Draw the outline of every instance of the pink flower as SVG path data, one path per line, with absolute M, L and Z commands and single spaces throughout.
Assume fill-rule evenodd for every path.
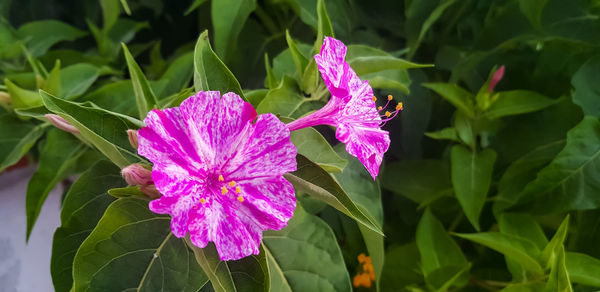
M 188 233 L 193 244 L 203 249 L 209 241 L 214 242 L 221 260 L 236 260 L 252 254 L 258 254 L 263 230 L 271 229 L 278 230 L 286 226 L 294 211 L 296 204 L 293 186 L 281 176 L 296 169 L 296 149 L 290 140 L 290 133 L 287 127 L 272 114 L 257 115 L 252 106 L 233 93 L 224 94 L 220 99 L 220 92 L 200 92 L 184 101 L 179 107 L 151 111 L 143 122 L 147 125 L 138 131 L 139 153 L 153 162 L 152 178 L 157 189 L 164 196 L 150 202 L 149 207 L 153 212 L 172 215 L 171 228 L 174 236 L 183 237 Z
M 488 92 L 492 93 L 495 87 L 503 77 L 505 69 L 505 67 L 504 65 L 499 68 L 499 69 L 495 71 L 490 81 L 488 89 Z
M 129 185 L 143 185 L 152 184 L 151 171 L 145 168 L 139 164 L 132 164 L 123 168 L 121 171 L 122 176 Z
M 393 112 L 386 111 L 384 115 L 379 114 L 388 105 L 392 98 L 388 96 L 388 104 L 384 107 L 377 108 L 373 91 L 368 82 L 360 79 L 345 60 L 346 47 L 341 41 L 326 36 L 320 54 L 314 56 L 323 79 L 331 95 L 330 101 L 321 109 L 288 124 L 290 131 L 317 125 L 329 125 L 337 127 L 336 138 L 345 144 L 347 152 L 359 159 L 367 169 L 374 180 L 378 174 L 383 157 L 390 144 L 389 133 L 381 129 L 384 123 L 393 118 L 402 108 L 402 103 L 398 104 Z

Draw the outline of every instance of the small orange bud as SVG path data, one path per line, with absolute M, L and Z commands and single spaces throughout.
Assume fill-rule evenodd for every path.
M 388 95 L 387 97 L 388 101 L 389 101 L 393 100 L 393 96 L 392 95 Z

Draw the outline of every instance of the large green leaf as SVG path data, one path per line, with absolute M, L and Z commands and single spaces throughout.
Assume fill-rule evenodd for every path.
M 62 41 L 72 41 L 87 34 L 83 31 L 78 29 L 66 23 L 55 20 L 43 20 L 41 21 L 37 21 L 29 22 L 19 27 L 17 33 L 24 38 L 28 50 L 34 57 L 42 55 L 51 47 L 55 44 Z
M 431 212 L 428 207 L 423 215 L 417 227 L 416 236 L 416 241 L 421 259 L 421 268 L 427 284 L 435 288 L 440 288 L 448 281 L 458 275 L 461 279 L 456 279 L 455 286 L 461 286 L 465 285 L 469 275 L 462 272 L 469 264 L 466 259 L 460 248 L 448 234 L 442 224 Z
M 196 91 L 220 91 L 222 94 L 228 92 L 233 92 L 245 99 L 240 84 L 231 72 L 221 60 L 217 56 L 210 46 L 208 35 L 208 31 L 204 31 L 199 37 L 196 44 L 194 54 L 194 84 Z
M 383 214 L 383 208 L 381 198 L 381 191 L 378 183 L 372 180 L 372 178 L 361 162 L 356 158 L 347 153 L 343 144 L 339 144 L 334 147 L 338 154 L 349 162 L 344 171 L 333 175 L 349 196 L 357 205 L 363 211 L 376 220 L 381 227 L 384 221 Z M 383 269 L 385 256 L 384 251 L 384 236 L 368 228 L 361 224 L 358 225 L 374 268 L 376 282 L 376 286 L 379 287 L 381 275 Z
M 315 100 L 315 97 L 308 98 L 304 97 L 295 80 L 287 75 L 284 75 L 278 87 L 271 89 L 257 107 L 257 113 L 267 113 L 269 112 L 294 118 L 297 118 L 310 111 L 315 110 L 324 105 L 323 103 Z
M 600 207 L 600 197 L 596 194 L 600 193 L 600 123 L 597 118 L 588 116 L 579 124 L 567 133 L 567 142 L 565 147 L 552 162 L 538 173 L 537 178 L 526 186 L 519 196 L 521 208 L 530 210 L 539 213 L 549 213 L 577 209 L 592 209 Z
M 544 292 L 571 292 L 573 291 L 569 277 L 565 261 L 565 252 L 564 245 L 561 244 L 555 248 L 557 254 L 552 258 L 550 274 L 547 282 L 544 288 Z
M 141 122 L 129 117 L 108 111 L 89 105 L 77 103 L 59 99 L 45 92 L 39 91 L 42 97 L 46 108 L 65 119 L 79 130 L 84 138 L 91 143 L 114 163 L 120 167 L 124 167 L 140 159 L 131 146 L 126 131 L 129 129 L 137 129 L 143 126 Z
M 600 260 L 597 259 L 585 254 L 572 252 L 566 252 L 566 267 L 571 281 L 585 285 L 597 287 L 600 287 Z
M 71 291 L 169 291 L 198 291 L 208 280 L 196 262 L 193 252 L 188 248 L 184 240 L 176 238 L 171 232 L 170 225 L 170 217 L 154 214 L 148 208 L 147 201 L 136 199 L 125 198 L 117 200 L 110 205 L 90 235 L 82 244 L 74 258 L 73 269 L 73 287 Z
M 446 9 L 454 4 L 457 0 L 447 0 L 443 1 L 439 1 L 439 3 L 431 13 L 425 20 L 419 30 L 417 39 L 413 38 L 417 33 L 408 33 L 408 46 L 410 49 L 409 55 L 409 59 L 413 59 L 412 58 L 418 49 L 423 39 L 430 28 L 442 15 Z M 410 18 L 411 14 L 410 11 L 415 10 L 414 6 L 418 6 L 422 5 L 424 1 L 411 1 L 406 9 L 407 18 Z
M 540 251 L 535 244 L 530 241 L 513 235 L 494 232 L 489 232 L 487 233 L 459 234 L 454 234 L 457 236 L 480 244 L 486 246 L 503 254 L 508 258 L 522 265 L 525 270 L 533 272 L 537 274 L 542 274 L 543 270 L 537 259 L 540 255 Z
M 120 169 L 110 162 L 100 161 L 82 175 L 70 188 L 63 201 L 61 213 L 61 225 L 54 234 L 52 245 L 52 256 L 50 266 L 55 292 L 66 292 L 70 290 L 73 284 L 72 267 L 76 251 L 98 222 L 107 207 L 115 199 L 107 194 L 108 189 L 119 187 L 125 184 L 120 175 Z
M 102 108 L 111 111 L 130 116 L 137 116 L 138 113 L 136 103 L 135 95 L 132 83 L 130 80 L 123 80 L 121 81 L 113 82 L 103 86 L 77 99 L 77 101 L 82 102 L 89 101 Z
M 303 155 L 312 161 L 316 163 L 321 167 L 329 172 L 342 172 L 348 163 L 348 160 L 345 159 L 338 155 L 324 137 L 316 130 L 310 127 L 290 132 L 290 138 L 296 147 L 299 154 Z
M 451 172 L 452 184 L 458 200 L 461 205 L 466 216 L 474 227 L 479 231 L 479 217 L 486 200 L 487 194 L 491 183 L 494 164 L 497 156 L 495 151 L 488 149 L 482 151 L 478 153 L 473 152 L 463 146 L 455 145 L 451 151 Z
M 385 252 L 385 263 L 381 278 L 381 285 L 382 291 L 402 291 L 401 289 L 411 284 L 420 284 L 424 283 L 424 279 L 421 270 L 415 268 L 419 266 L 420 256 L 419 251 L 415 242 L 412 242 L 408 244 L 400 246 L 389 246 Z
M 382 175 L 382 183 L 383 187 L 397 194 L 404 196 L 417 203 L 427 203 L 443 196 L 452 195 L 453 191 L 450 176 L 450 168 L 447 162 L 440 160 L 403 160 L 401 161 L 392 163 L 388 165 Z
M 575 90 L 573 97 L 573 102 L 581 107 L 581 108 L 586 115 L 593 115 L 600 118 L 600 86 L 596 81 L 600 76 L 600 56 L 595 56 L 586 62 L 572 77 L 571 82 Z
M 302 155 L 297 155 L 297 170 L 291 173 L 285 174 L 284 177 L 293 184 L 296 189 L 304 192 L 318 200 L 323 201 L 347 215 L 368 228 L 382 235 L 381 228 L 375 219 L 361 211 L 349 196 L 327 171 L 322 168 Z
M 59 97 L 70 99 L 79 96 L 87 91 L 98 78 L 100 74 L 100 69 L 93 65 L 85 63 L 79 63 L 63 68 L 60 73 L 61 77 L 61 92 Z
M 196 261 L 209 279 L 213 289 L 217 292 L 258 291 L 270 292 L 269 270 L 265 253 L 262 249 L 259 255 L 252 255 L 236 261 L 221 261 L 215 246 L 211 243 L 206 247 L 201 249 L 193 245 L 189 239 L 186 239 L 187 244 L 193 251 Z
M 256 7 L 256 0 L 221 0 L 217 1 L 211 1 L 211 10 L 212 22 L 214 30 L 214 41 L 216 49 L 218 55 L 225 60 L 229 60 L 229 56 L 233 51 L 237 44 L 237 38 L 241 31 L 247 19 Z
M 290 292 L 295 291 L 351 291 L 350 279 L 340 250 L 333 233 L 329 226 L 319 218 L 305 212 L 301 206 L 297 206 L 295 213 L 287 227 L 280 231 L 265 231 L 263 237 L 263 246 L 266 253 L 271 281 L 272 291 Z M 290 250 L 295 251 L 290 254 Z
M 474 98 L 473 94 L 469 92 L 461 87 L 455 84 L 443 83 L 424 83 L 423 86 L 432 90 L 438 94 L 443 98 L 449 102 L 469 117 L 473 118 L 475 115 L 473 102 Z
M 156 97 L 149 83 L 141 69 L 129 51 L 126 45 L 123 42 L 122 46 L 126 61 L 129 69 L 129 73 L 131 78 L 136 99 L 136 102 L 140 119 L 143 120 L 151 109 L 157 106 L 158 102 Z
M 498 100 L 492 104 L 490 108 L 487 109 L 485 116 L 491 119 L 496 119 L 505 116 L 522 114 L 537 111 L 557 103 L 558 100 L 552 99 L 533 91 L 521 90 L 516 90 L 512 91 L 498 92 Z
M 192 78 L 194 74 L 194 65 L 193 61 L 194 57 L 193 51 L 180 56 L 171 63 L 167 69 L 160 78 L 161 81 L 166 80 L 167 81 L 165 87 L 162 91 L 156 91 L 157 97 L 161 99 L 169 95 L 174 94 L 179 92 L 183 89 L 188 87 Z
M 68 175 L 78 158 L 83 154 L 87 147 L 71 134 L 57 129 L 51 129 L 40 150 L 40 158 L 37 170 L 30 179 L 27 187 L 26 202 L 27 228 L 26 238 L 28 239 L 44 203 L 48 195 L 57 183 Z
M 35 92 L 30 90 L 24 89 L 7 79 L 4 80 L 9 95 L 10 95 L 14 108 L 18 109 L 25 108 L 30 108 L 37 107 L 42 105 L 42 101 L 39 95 Z
M 29 150 L 42 135 L 47 124 L 37 124 L 30 122 L 24 122 L 2 108 L 0 106 L 0 171 L 2 171 L 8 167 L 18 162 Z

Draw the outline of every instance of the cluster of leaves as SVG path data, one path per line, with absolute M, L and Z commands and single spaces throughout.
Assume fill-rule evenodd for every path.
M 64 195 L 61 223 L 54 236 L 51 271 L 56 291 L 172 290 L 177 291 L 352 291 L 351 277 L 359 271 L 358 254 L 365 253 L 371 257 L 376 280 L 371 287 L 354 287 L 360 291 L 591 291 L 600 286 L 600 229 L 600 90 L 594 82 L 600 71 L 599 7 L 592 1 L 526 1 L 508 0 L 486 1 L 426 0 L 385 1 L 317 0 L 262 1 L 250 0 L 196 0 L 185 4 L 155 1 L 98 0 L 74 5 L 54 3 L 62 9 L 12 13 L 26 3 L 6 1 L 0 7 L 0 72 L 5 84 L 0 86 L 0 172 L 26 156 L 39 162 L 26 193 L 27 229 L 28 236 L 51 188 L 73 174 L 80 174 Z M 286 229 L 265 232 L 260 255 L 222 263 L 213 247 L 199 249 L 170 233 L 169 218 L 149 211 L 143 194 L 120 179 L 119 169 L 131 163 L 146 162 L 131 146 L 125 130 L 140 128 L 149 109 L 173 107 L 197 90 L 233 91 L 254 105 L 259 113 L 274 112 L 286 123 L 326 104 L 329 94 L 311 57 L 318 52 L 324 36 L 334 36 L 349 44 L 346 60 L 362 79 L 367 79 L 380 95 L 392 94 L 406 105 L 401 117 L 386 124 L 393 142 L 378 180 L 374 182 L 361 164 L 334 141 L 331 128 L 309 128 L 291 133 L 298 150 L 298 171 L 285 175 L 297 190 L 298 208 Z M 53 128 L 43 116 L 50 113 L 59 115 L 80 130 L 75 135 Z M 500 63 L 506 66 L 505 78 L 491 91 L 488 77 Z M 435 64 L 433 69 L 406 60 Z

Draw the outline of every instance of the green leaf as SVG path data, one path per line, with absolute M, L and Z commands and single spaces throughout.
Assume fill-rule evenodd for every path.
M 297 118 L 308 112 L 317 109 L 324 104 L 311 98 L 305 98 L 298 87 L 297 82 L 290 77 L 284 75 L 282 80 L 278 87 L 270 90 L 258 106 L 256 110 L 259 114 L 264 113 L 274 113 L 283 116 Z
M 48 195 L 58 182 L 67 176 L 78 159 L 84 152 L 87 148 L 80 141 L 71 134 L 57 129 L 51 129 L 43 146 L 40 150 L 40 158 L 37 170 L 30 179 L 27 187 L 26 200 L 27 229 L 26 238 L 28 240 L 34 225 L 38 217 L 44 203 Z
M 179 57 L 172 62 L 164 73 L 161 77 L 159 81 L 166 81 L 166 86 L 161 92 L 157 91 L 156 94 L 158 98 L 162 99 L 166 96 L 177 93 L 185 88 L 189 87 L 190 81 L 193 77 L 194 71 L 193 60 L 194 56 L 193 52 L 189 52 Z
M 486 246 L 503 254 L 508 258 L 522 265 L 525 270 L 538 274 L 543 274 L 543 270 L 537 260 L 540 254 L 540 251 L 535 244 L 528 240 L 512 235 L 494 232 L 490 232 L 486 233 L 460 234 L 454 234 L 457 236 L 480 244 Z
M 600 98 L 600 86 L 595 82 L 600 76 L 600 56 L 596 56 L 591 58 L 584 64 L 579 69 L 573 76 L 571 80 L 571 84 L 575 90 L 573 94 L 573 103 L 579 105 L 585 114 L 600 117 L 600 104 L 598 101 Z
M 597 195 L 600 191 L 600 123 L 597 118 L 587 116 L 581 122 L 567 133 L 567 142 L 565 147 L 550 164 L 541 170 L 534 181 L 530 182 L 519 195 L 519 201 L 517 208 L 530 210 L 536 213 L 551 213 L 572 210 L 592 209 L 600 207 L 600 199 Z
M 570 278 L 573 282 L 589 286 L 600 287 L 600 260 L 592 257 L 585 254 L 572 252 L 566 252 L 566 267 Z
M 420 269 L 416 269 L 420 264 L 420 260 L 419 251 L 415 242 L 412 242 L 408 244 L 400 246 L 389 246 L 385 252 L 385 263 L 381 278 L 381 283 L 382 291 L 402 291 L 401 289 L 411 284 L 420 284 L 424 283 L 424 279 Z
M 455 84 L 443 83 L 422 83 L 423 86 L 432 90 L 438 94 L 443 98 L 449 102 L 469 117 L 471 118 L 475 117 L 473 101 L 474 97 L 472 93 L 469 92 Z
M 431 202 L 436 198 L 446 195 L 452 195 L 453 191 L 450 176 L 450 168 L 447 162 L 439 160 L 403 160 L 398 162 L 394 162 L 388 165 L 382 175 L 382 183 L 383 187 L 397 194 L 404 196 L 417 203 Z
M 490 119 L 495 119 L 506 116 L 522 114 L 540 110 L 557 103 L 558 100 L 552 99 L 549 98 L 536 92 L 524 90 L 516 90 L 510 91 L 499 92 L 497 101 L 494 102 L 484 115 Z
M 106 194 L 108 189 L 121 186 L 125 184 L 121 177 L 119 168 L 107 161 L 100 161 L 84 173 L 70 188 L 63 201 L 61 212 L 61 226 L 55 231 L 52 244 L 52 254 L 50 266 L 54 287 L 57 292 L 66 292 L 70 290 L 73 284 L 72 271 L 73 262 L 76 251 L 98 222 L 107 207 L 114 199 Z
M 446 9 L 454 4 L 457 0 L 448 0 L 444 1 L 440 1 L 439 5 L 432 11 L 430 15 L 426 18 L 421 27 L 417 39 L 415 40 L 409 37 L 408 40 L 408 47 L 410 48 L 409 55 L 409 59 L 413 59 L 412 58 L 418 49 L 425 35 L 430 28 L 442 15 Z M 413 2 L 408 2 L 414 5 L 421 5 L 420 1 L 415 1 Z M 411 11 L 411 6 L 406 9 Z
M 193 251 L 196 261 L 209 279 L 213 289 L 217 292 L 256 291 L 263 291 L 268 292 L 270 287 L 269 276 L 269 270 L 265 253 L 262 247 L 259 255 L 252 255 L 236 261 L 221 261 L 214 245 L 211 243 L 204 248 L 199 248 L 193 245 L 190 240 L 186 237 L 186 243 Z
M 507 212 L 501 214 L 498 220 L 498 222 L 501 233 L 508 234 L 520 237 L 520 238 L 529 240 L 537 246 L 541 250 L 547 246 L 548 240 L 539 224 L 537 223 L 532 215 L 524 213 L 513 213 Z
M 541 291 L 545 288 L 545 283 L 535 282 L 531 282 L 529 283 L 524 283 L 512 284 L 501 290 L 499 291 L 502 292 L 536 292 Z
M 381 229 L 374 218 L 368 216 L 360 210 L 348 195 L 344 191 L 340 185 L 333 179 L 329 173 L 302 155 L 297 155 L 297 171 L 283 175 L 291 183 L 292 183 L 297 190 L 302 191 L 310 195 L 317 200 L 323 201 L 377 233 L 383 235 Z
M 84 138 L 91 143 L 114 163 L 121 168 L 140 160 L 135 151 L 130 145 L 126 130 L 131 129 L 137 129 L 143 126 L 141 122 L 132 118 L 108 111 L 92 106 L 81 104 L 59 99 L 43 91 L 39 91 L 42 97 L 46 108 L 54 113 L 59 115 L 79 130 Z
M 117 21 L 120 13 L 120 5 L 119 0 L 99 0 L 102 11 L 103 17 L 103 29 L 105 32 L 109 30 L 113 27 Z
M 158 102 L 156 97 L 149 83 L 141 69 L 129 51 L 126 45 L 122 42 L 122 47 L 129 70 L 130 75 L 132 82 L 136 100 L 140 120 L 144 119 L 149 111 L 153 108 L 157 106 Z
M 27 48 L 31 55 L 35 57 L 40 56 L 46 53 L 50 47 L 57 43 L 64 41 L 72 41 L 87 34 L 83 31 L 63 22 L 55 20 L 43 20 L 39 21 L 28 22 L 20 27 L 17 32 L 17 34 L 24 37 Z
M 530 0 L 526 1 L 518 1 L 520 9 L 525 16 L 529 19 L 534 28 L 541 29 L 542 23 L 542 15 L 545 7 L 548 0 Z
M 182 239 L 178 239 L 171 233 L 170 224 L 170 217 L 156 215 L 148 209 L 147 201 L 143 200 L 125 198 L 117 200 L 110 205 L 94 229 L 78 250 L 73 263 L 73 287 L 71 291 L 122 291 L 126 290 L 145 291 L 158 291 L 162 290 L 177 291 L 198 291 L 208 280 L 196 262 L 193 254 Z
M 519 194 L 527 184 L 535 179 L 538 171 L 546 165 L 564 148 L 565 140 L 560 140 L 539 147 L 516 160 L 506 169 L 498 184 L 498 198 L 494 204 L 493 209 L 496 214 L 508 208 L 516 203 Z
M 431 67 L 434 65 L 425 65 L 413 63 L 402 59 L 391 56 L 365 56 L 363 57 L 356 57 L 349 61 L 349 64 L 355 71 L 359 76 L 372 73 L 389 70 L 394 70 L 416 68 L 420 68 Z
M 214 41 L 216 49 L 218 55 L 225 60 L 229 60 L 230 56 L 229 56 L 237 45 L 237 39 L 248 17 L 256 8 L 256 0 L 221 0 L 219 1 L 211 1 L 211 12 L 212 22 L 214 29 Z
M 54 95 L 59 96 L 60 95 L 61 87 L 60 60 L 56 60 L 54 68 L 51 71 L 48 76 L 46 80 L 44 80 L 41 87 L 39 88 L 50 93 Z
M 438 131 L 432 132 L 426 132 L 425 135 L 433 139 L 440 140 L 449 140 L 457 142 L 458 142 L 462 141 L 458 138 L 458 134 L 456 128 L 452 127 L 448 127 Z
M 104 109 L 130 116 L 137 116 L 138 113 L 135 98 L 133 98 L 134 94 L 133 86 L 131 80 L 121 80 L 123 81 L 112 82 L 101 87 L 96 90 L 77 99 L 77 101 L 82 102 L 88 101 Z
M 560 261 L 560 260 L 556 258 L 560 257 L 561 249 L 564 253 L 564 242 L 567 234 L 570 218 L 568 214 L 559 227 L 549 243 L 544 248 L 540 256 L 540 262 L 547 268 L 554 266 L 557 260 Z
M 184 14 L 184 16 L 186 16 L 193 12 L 194 10 L 207 1 L 208 0 L 194 0 L 191 5 L 187 8 Z
M 79 63 L 63 68 L 61 71 L 61 94 L 58 96 L 68 99 L 72 99 L 86 92 L 98 78 L 100 74 L 99 68 L 93 65 L 85 63 Z
M 304 71 L 308 64 L 308 60 L 302 53 L 294 41 L 291 37 L 288 30 L 286 30 L 286 41 L 288 45 L 289 49 L 295 65 L 298 76 L 302 76 Z
M 319 53 L 325 36 L 335 37 L 334 36 L 333 28 L 328 14 L 324 0 L 317 0 L 317 37 L 313 49 L 314 53 Z
M 29 90 L 23 89 L 18 86 L 6 78 L 4 81 L 8 92 L 11 98 L 14 108 L 18 109 L 25 108 L 31 108 L 40 106 L 43 104 L 41 99 L 38 93 Z
M 199 37 L 196 44 L 194 54 L 194 84 L 196 91 L 220 91 L 221 93 L 234 92 L 244 99 L 245 99 L 240 84 L 231 72 L 220 59 L 219 59 L 210 46 L 208 35 L 208 31 L 205 30 Z
M 544 288 L 544 292 L 571 292 L 573 291 L 567 270 L 565 262 L 565 252 L 564 247 L 561 243 L 556 249 L 557 252 L 555 257 L 552 261 L 550 275 L 545 287 Z
M 427 284 L 437 289 L 443 286 L 449 280 L 459 273 L 462 274 L 463 267 L 470 266 L 460 248 L 448 234 L 442 224 L 431 212 L 428 207 L 423 215 L 417 227 L 416 236 L 416 241 L 421 259 L 421 268 Z M 468 274 L 463 274 L 458 282 L 456 282 L 456 286 L 461 286 L 465 285 L 468 278 Z
M 350 279 L 339 247 L 332 231 L 328 225 L 317 217 L 307 213 L 298 205 L 294 214 L 287 227 L 279 231 L 265 231 L 263 237 L 263 244 L 269 267 L 272 291 L 290 292 L 295 291 L 351 291 Z M 290 253 L 291 249 L 295 253 Z
M 328 172 L 342 172 L 348 163 L 348 161 L 338 155 L 323 136 L 315 129 L 310 127 L 295 131 L 290 133 L 290 138 L 298 150 L 298 153 L 306 157 L 317 164 Z
M 150 198 L 142 192 L 141 192 L 139 184 L 134 186 L 130 186 L 118 188 L 115 188 L 109 189 L 107 193 L 112 196 L 118 199 L 121 198 L 134 198 L 146 200 Z
M 459 145 L 454 145 L 451 151 L 451 174 L 452 184 L 458 200 L 465 214 L 473 226 L 478 230 L 480 229 L 479 224 L 479 217 L 486 200 L 487 195 L 491 182 L 494 165 L 497 155 L 495 151 L 490 149 L 483 150 L 479 153 L 475 153 L 464 147 Z
M 0 171 L 2 171 L 16 163 L 21 159 L 44 133 L 44 128 L 49 124 L 37 124 L 30 122 L 25 122 L 17 118 L 0 107 Z

